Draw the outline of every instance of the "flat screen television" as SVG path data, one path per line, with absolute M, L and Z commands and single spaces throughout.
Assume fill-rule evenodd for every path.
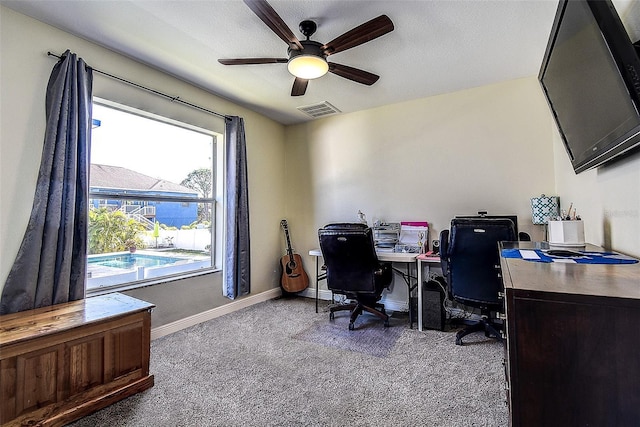
M 640 61 L 637 50 L 631 41 L 613 5 L 610 0 L 560 0 L 545 54 L 539 74 L 539 79 L 563 140 L 575 173 L 591 169 L 617 157 L 640 145 Z

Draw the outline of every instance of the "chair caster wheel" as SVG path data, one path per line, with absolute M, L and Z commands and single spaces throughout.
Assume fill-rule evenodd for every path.
M 352 322 L 350 322 L 348 327 L 350 331 L 355 329 L 354 323 Z
M 389 324 L 389 320 L 385 320 L 384 322 L 384 326 L 385 328 L 390 326 Z
M 335 317 L 335 316 L 334 312 L 330 312 L 330 313 L 329 317 L 331 321 L 333 321 Z

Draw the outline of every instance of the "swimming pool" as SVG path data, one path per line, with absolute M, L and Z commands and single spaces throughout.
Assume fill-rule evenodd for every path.
M 132 253 L 126 254 L 117 254 L 92 257 L 87 258 L 89 266 L 100 266 L 124 269 L 131 269 L 139 267 L 153 267 L 169 265 L 185 259 L 181 258 L 166 256 L 152 255 Z

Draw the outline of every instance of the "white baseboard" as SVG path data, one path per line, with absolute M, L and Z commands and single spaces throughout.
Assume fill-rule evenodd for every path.
M 249 306 L 275 298 L 281 295 L 281 288 L 275 288 L 270 290 L 233 301 L 220 307 L 216 308 L 184 318 L 174 322 L 151 329 L 151 339 L 153 340 L 189 327 L 233 312 Z

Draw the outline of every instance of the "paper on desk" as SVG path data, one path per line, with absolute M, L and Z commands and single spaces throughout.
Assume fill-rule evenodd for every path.
M 540 256 L 533 250 L 520 250 L 520 253 L 523 259 L 528 260 L 540 260 Z M 551 260 L 553 261 L 551 262 L 563 263 L 575 263 L 575 260 L 567 258 L 555 258 Z
M 520 250 L 521 257 L 526 260 L 538 260 L 540 259 L 539 255 L 534 251 L 536 250 Z
M 428 236 L 428 226 L 426 222 L 422 223 L 425 225 L 413 225 L 417 223 L 409 223 L 401 222 L 401 230 L 399 240 L 400 244 L 416 246 L 420 242 L 425 243 Z

